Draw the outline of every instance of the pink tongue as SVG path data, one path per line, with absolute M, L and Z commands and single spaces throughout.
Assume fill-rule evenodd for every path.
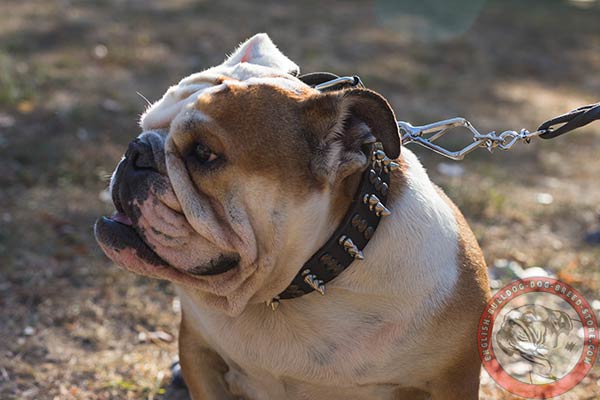
M 120 223 L 125 225 L 130 226 L 132 225 L 132 222 L 129 217 L 124 214 L 125 213 L 115 212 L 111 218 L 113 220 Z

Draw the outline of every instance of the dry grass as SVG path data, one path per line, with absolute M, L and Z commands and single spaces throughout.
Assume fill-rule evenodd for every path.
M 170 285 L 135 277 L 114 268 L 95 246 L 91 230 L 94 219 L 112 208 L 100 198 L 106 179 L 130 139 L 137 135 L 136 117 L 145 107 L 137 91 L 154 100 L 183 75 L 219 62 L 233 45 L 256 32 L 267 30 L 278 45 L 306 71 L 323 70 L 360 75 L 367 85 L 387 96 L 401 119 L 422 123 L 461 114 L 484 130 L 537 126 L 543 119 L 597 99 L 600 88 L 600 7 L 597 1 L 491 1 L 470 15 L 456 3 L 450 16 L 435 14 L 450 27 L 437 33 L 418 18 L 415 30 L 402 29 L 410 22 L 394 15 L 394 6 L 406 12 L 408 3 L 341 1 L 324 4 L 312 1 L 294 4 L 270 0 L 259 7 L 240 0 L 222 2 L 109 0 L 97 1 L 2 1 L 0 9 L 0 276 L 0 399 L 146 399 L 159 397 L 168 381 L 168 366 L 176 354 L 176 340 L 150 339 L 154 331 L 176 336 L 179 316 Z M 525 266 L 544 266 L 582 291 L 590 300 L 600 298 L 600 247 L 583 244 L 584 233 L 599 228 L 600 202 L 600 131 L 597 126 L 551 142 L 537 142 L 503 154 L 477 153 L 461 164 L 466 169 L 463 177 L 451 178 L 436 172 L 440 157 L 419 151 L 434 180 L 444 187 L 467 215 L 491 264 L 498 258 L 517 260 Z M 563 399 L 595 399 L 600 397 L 600 369 L 597 365 L 583 383 Z M 492 399 L 515 399 L 485 378 L 481 397 Z M 555 201 L 548 206 L 536 203 L 537 193 L 550 193 Z

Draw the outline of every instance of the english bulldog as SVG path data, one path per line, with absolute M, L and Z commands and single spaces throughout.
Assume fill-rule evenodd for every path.
M 279 51 L 266 34 L 257 34 L 238 47 L 222 64 L 187 77 L 171 88 L 141 116 L 141 134 L 133 140 L 111 178 L 110 189 L 117 210 L 113 217 L 100 217 L 95 226 L 95 237 L 106 255 L 118 265 L 134 273 L 174 282 L 181 302 L 182 316 L 179 338 L 179 353 L 184 378 L 193 399 L 412 399 L 477 399 L 480 367 L 476 341 L 477 322 L 489 296 L 486 268 L 479 246 L 459 210 L 430 179 L 414 154 L 402 147 L 394 113 L 382 95 L 358 86 L 321 91 L 298 76 L 298 66 Z

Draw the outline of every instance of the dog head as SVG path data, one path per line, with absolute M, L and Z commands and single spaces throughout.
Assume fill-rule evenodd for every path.
M 95 227 L 96 238 L 104 252 L 117 264 L 135 273 L 172 281 L 198 292 L 206 304 L 232 315 L 238 315 L 249 302 L 266 301 L 286 288 L 303 264 L 327 239 L 341 219 L 349 204 L 361 173 L 368 164 L 368 146 L 377 140 L 383 143 L 388 155 L 398 157 L 400 145 L 395 117 L 388 103 L 378 94 L 365 89 L 321 93 L 297 79 L 298 67 L 280 52 L 265 34 L 259 34 L 242 44 L 223 64 L 189 76 L 168 90 L 141 118 L 142 133 L 133 141 L 112 176 L 110 188 L 117 212 L 112 218 L 100 217 Z

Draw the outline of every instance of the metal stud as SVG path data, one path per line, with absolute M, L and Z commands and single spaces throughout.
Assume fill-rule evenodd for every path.
M 386 165 L 384 165 L 384 171 L 388 173 L 391 172 L 395 171 L 400 169 L 400 164 L 399 164 L 395 162 L 391 161 Z
M 382 193 L 381 194 L 385 196 L 386 195 L 389 188 L 388 184 L 384 182 L 383 183 L 381 186 L 381 189 L 378 190 Z
M 376 150 L 375 152 L 374 150 L 373 156 L 374 160 L 378 160 L 379 161 L 383 160 L 387 157 L 384 151 L 380 150 Z
M 387 193 L 389 188 L 388 184 L 384 182 L 379 189 L 380 193 L 385 196 Z
M 279 296 L 277 296 L 272 299 L 267 301 L 266 304 L 266 305 L 272 309 L 272 311 L 276 311 L 278 308 L 280 304 L 280 300 Z
M 369 209 L 372 210 L 375 205 L 380 202 L 380 200 L 376 195 L 372 194 L 365 194 L 365 195 L 363 198 L 363 203 L 369 205 Z
M 375 211 L 377 216 L 387 216 L 391 215 L 391 211 L 385 207 L 382 203 L 378 202 L 374 207 L 374 211 Z
M 369 197 L 369 207 L 372 211 L 374 208 L 377 204 L 381 204 L 380 200 L 374 195 L 371 195 L 370 199 Z
M 377 216 L 389 216 L 392 212 L 382 204 L 377 196 L 373 194 L 366 194 L 363 198 L 363 203 L 368 204 L 370 210 L 375 212 Z
M 374 183 L 373 183 L 377 190 L 379 190 L 379 188 L 382 183 L 382 179 L 379 177 L 377 177 Z
M 364 259 L 364 256 L 361 250 L 355 245 L 351 239 L 345 235 L 342 235 L 338 241 L 339 244 L 343 246 L 346 252 L 355 259 L 362 260 Z
M 307 269 L 307 270 L 303 271 L 304 281 L 307 284 L 316 291 L 320 293 L 321 295 L 325 295 L 325 286 L 323 281 L 318 279 L 316 275 L 315 275 L 309 272 L 311 271 Z
M 369 172 L 369 180 L 371 184 L 373 184 L 377 178 L 377 174 L 375 170 L 371 169 Z
M 363 260 L 364 260 L 364 256 L 362 252 L 356 248 L 349 248 L 351 249 L 347 249 L 348 255 L 349 253 L 354 259 Z

